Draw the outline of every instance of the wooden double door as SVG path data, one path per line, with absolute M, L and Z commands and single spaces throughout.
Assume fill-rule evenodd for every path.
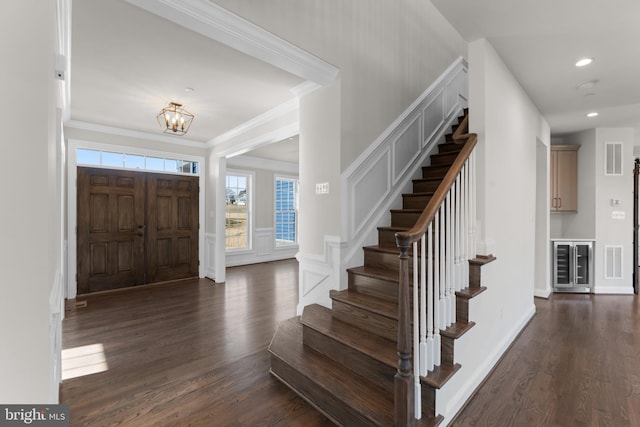
M 78 167 L 77 182 L 77 277 L 78 293 L 81 294 L 198 276 L 199 186 L 199 177 L 94 168 Z

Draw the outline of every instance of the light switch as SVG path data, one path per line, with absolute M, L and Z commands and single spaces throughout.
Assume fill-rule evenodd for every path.
M 325 183 L 316 183 L 316 194 L 328 194 L 329 192 L 329 183 L 327 182 Z

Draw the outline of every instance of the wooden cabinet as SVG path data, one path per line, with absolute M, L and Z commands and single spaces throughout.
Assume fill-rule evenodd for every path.
M 551 184 L 550 199 L 551 212 L 577 212 L 577 155 L 580 145 L 551 145 L 550 150 L 551 162 L 550 166 L 551 174 Z

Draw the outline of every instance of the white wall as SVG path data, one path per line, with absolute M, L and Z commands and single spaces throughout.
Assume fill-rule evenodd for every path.
M 1 169 L 3 206 L 0 210 L 0 221 L 5 227 L 0 245 L 1 296 L 0 301 L 0 397 L 1 403 L 57 403 L 57 385 L 54 378 L 55 368 L 51 355 L 49 298 L 54 284 L 61 274 L 60 257 L 60 225 L 56 223 L 59 192 L 56 182 L 56 103 L 53 59 L 55 51 L 56 29 L 56 10 L 54 1 L 25 0 L 4 4 L 0 20 L 3 35 L 0 39 L 0 48 L 6 58 L 11 58 L 10 65 L 0 68 L 0 74 L 5 102 L 0 105 L 0 117 L 11 118 L 11 124 L 3 129 L 3 150 L 6 161 Z
M 595 271 L 595 293 L 632 293 L 633 253 L 633 148 L 634 133 L 632 128 L 596 128 L 595 133 L 595 162 L 594 166 L 595 184 L 595 222 L 596 226 Z M 606 176 L 604 172 L 605 164 L 605 142 L 623 142 L 623 160 L 621 176 Z M 620 279 L 606 279 L 605 274 L 605 245 L 622 246 L 623 251 L 622 262 L 624 276 Z M 612 212 L 624 212 L 624 219 L 612 219 Z M 611 207 L 611 199 L 616 199 L 620 201 L 620 207 Z
M 535 312 L 533 300 L 534 293 L 536 228 L 535 220 L 536 204 L 536 144 L 550 145 L 549 127 L 525 92 L 490 44 L 485 39 L 469 43 L 470 131 L 478 133 L 477 173 L 478 199 L 484 202 L 478 205 L 477 218 L 481 229 L 479 253 L 492 253 L 498 259 L 482 269 L 482 283 L 488 290 L 470 302 L 470 317 L 477 325 L 456 343 L 456 362 L 461 363 L 462 369 L 437 395 L 437 412 L 445 415 L 445 423 L 458 411 Z

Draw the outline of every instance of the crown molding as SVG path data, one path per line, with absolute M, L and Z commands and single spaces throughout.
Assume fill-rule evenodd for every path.
M 218 148 L 217 153 L 219 157 L 226 157 L 228 158 L 238 156 L 265 145 L 284 140 L 284 139 L 295 136 L 299 133 L 299 123 L 296 122 L 259 136 L 250 140 L 245 141 L 241 143 L 235 144 L 227 148 L 213 147 L 215 151 Z
M 158 135 L 145 132 L 115 127 L 88 122 L 73 120 L 69 120 L 64 123 L 64 127 L 90 131 L 139 139 L 161 142 L 175 145 L 193 147 L 203 149 L 207 149 L 206 143 L 202 142 L 165 135 Z
M 306 80 L 310 80 L 321 85 L 325 85 L 336 79 L 339 69 L 323 60 L 208 0 L 125 0 L 132 4 L 175 23 L 284 70 Z
M 219 145 L 232 139 L 239 135 L 266 123 L 278 118 L 299 108 L 299 99 L 294 98 L 267 111 L 216 137 L 207 142 L 208 147 Z

